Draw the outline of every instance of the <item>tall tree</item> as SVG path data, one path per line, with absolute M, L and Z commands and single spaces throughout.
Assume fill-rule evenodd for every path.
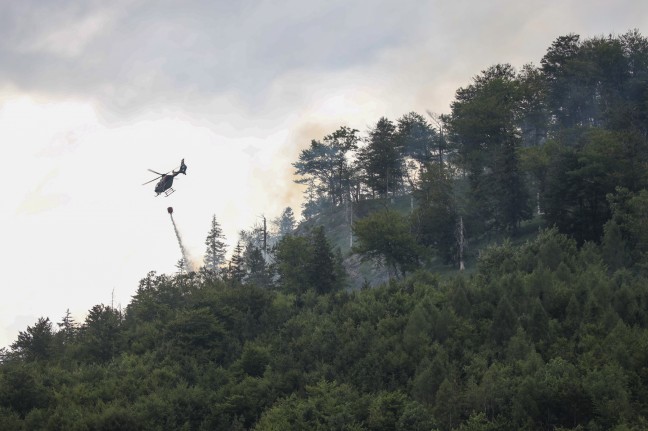
M 542 70 L 531 64 L 528 64 L 523 66 L 518 75 L 519 87 L 519 98 L 517 120 L 520 128 L 520 132 L 523 146 L 528 147 L 534 147 L 542 144 L 546 141 L 550 119 L 550 114 L 547 97 L 547 85 L 545 77 Z
M 550 106 L 555 118 L 556 125 L 560 127 L 574 127 L 585 119 L 583 106 L 587 103 L 584 100 L 584 84 L 582 80 L 582 64 L 577 61 L 580 50 L 580 36 L 575 34 L 570 34 L 559 37 L 554 41 L 541 61 L 541 67 L 548 82 L 548 94 Z
M 327 146 L 333 149 L 334 173 L 333 193 L 335 197 L 335 202 L 339 205 L 350 199 L 351 189 L 352 188 L 353 168 L 351 157 L 357 149 L 359 140 L 358 134 L 358 130 L 343 126 L 331 134 L 324 137 L 324 141 Z
M 62 319 L 60 323 L 57 323 L 59 330 L 56 334 L 64 346 L 74 340 L 78 330 L 78 326 L 74 320 L 68 308 L 65 315 Z
M 475 78 L 473 84 L 456 92 L 456 99 L 452 104 L 452 113 L 450 124 L 461 157 L 462 167 L 467 173 L 470 182 L 473 199 L 477 204 L 485 228 L 503 228 L 515 230 L 519 222 L 529 216 L 528 193 L 520 172 L 518 151 L 521 141 L 517 120 L 519 116 L 519 87 L 514 69 L 508 64 L 501 64 L 490 67 Z
M 270 270 L 267 264 L 261 249 L 251 244 L 248 244 L 243 254 L 243 261 L 245 272 L 245 281 L 260 287 L 266 287 L 270 286 L 272 280 Z
M 456 259 L 456 252 L 455 227 L 458 215 L 457 208 L 452 188 L 452 176 L 450 170 L 439 164 L 435 164 L 420 173 L 419 188 L 414 191 L 414 196 L 418 204 L 412 214 L 412 223 L 417 241 L 424 246 L 432 248 L 445 263 L 450 263 Z
M 239 283 L 243 280 L 245 273 L 245 264 L 243 256 L 244 252 L 244 248 L 241 244 L 241 241 L 238 241 L 233 251 L 232 256 L 229 263 L 227 271 L 229 279 Z
M 406 169 L 404 170 L 411 188 L 414 189 L 414 180 L 416 176 L 416 172 L 423 170 L 433 159 L 436 155 L 439 164 L 442 164 L 443 156 L 442 150 L 438 144 L 439 139 L 435 130 L 421 115 L 414 112 L 410 112 L 402 117 L 397 121 L 396 139 L 399 143 L 404 155 L 410 159 L 405 165 Z
M 300 176 L 295 182 L 308 185 L 306 192 L 312 207 L 314 203 L 325 201 L 334 206 L 341 204 L 350 193 L 351 162 L 350 155 L 356 150 L 358 141 L 357 130 L 343 126 L 333 133 L 324 137 L 322 141 L 312 140 L 309 148 L 302 150 L 297 161 L 293 165 L 296 169 L 295 173 Z
M 402 186 L 402 181 L 404 173 L 404 161 L 402 144 L 396 137 L 396 127 L 393 122 L 382 116 L 374 128 L 370 129 L 367 144 L 359 150 L 358 159 L 365 171 L 365 181 L 372 192 L 386 198 L 390 193 L 394 195 Z
M 88 356 L 86 357 L 91 361 L 104 362 L 113 358 L 118 352 L 121 346 L 121 326 L 122 316 L 120 311 L 112 307 L 101 304 L 93 306 L 80 330 L 80 334 L 82 343 L 82 348 Z
M 324 232 L 324 228 L 321 226 L 314 229 L 311 234 L 310 239 L 311 253 L 307 268 L 309 280 L 311 284 L 319 294 L 329 293 L 338 288 L 338 284 L 336 266 L 336 261 L 329 243 Z
M 302 236 L 286 235 L 278 243 L 274 252 L 274 258 L 280 282 L 280 288 L 285 291 L 292 293 L 301 293 L 307 290 L 309 283 L 308 275 L 304 269 L 308 266 L 310 251 L 310 245 L 308 239 Z
M 225 260 L 226 246 L 224 241 L 225 237 L 215 215 L 212 216 L 211 227 L 204 244 L 207 246 L 204 258 L 205 269 L 212 274 L 217 274 Z
M 578 146 L 563 145 L 553 158 L 548 173 L 547 188 L 544 201 L 546 218 L 549 223 L 554 224 L 563 232 L 571 235 L 580 243 L 587 241 L 598 241 L 603 233 L 603 226 L 610 216 L 610 210 L 606 195 L 614 192 L 616 186 L 622 186 L 626 183 L 625 178 L 630 169 L 626 169 L 628 160 L 622 157 L 622 143 L 618 133 L 608 131 L 598 128 L 592 128 L 582 134 Z
M 291 207 L 286 207 L 282 213 L 281 216 L 274 220 L 274 223 L 277 228 L 279 237 L 282 237 L 288 234 L 292 233 L 296 225 L 294 213 Z

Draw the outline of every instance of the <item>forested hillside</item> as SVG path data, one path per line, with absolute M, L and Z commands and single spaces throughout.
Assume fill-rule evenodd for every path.
M 528 64 L 517 71 L 508 64 L 493 65 L 457 91 L 449 114 L 407 114 L 394 122 L 383 117 L 365 134 L 345 126 L 304 148 L 295 164 L 297 181 L 305 185 L 304 219 L 298 227 L 289 207 L 276 222 L 276 232 L 244 231 L 228 262 L 216 216 L 207 237 L 204 266 L 193 273 L 180 261 L 177 274 L 147 274 L 126 309 L 96 304 L 81 323 L 67 313 L 57 323 L 43 317 L 20 333 L 9 349 L 3 349 L 0 370 L 0 429 L 15 430 L 313 430 L 648 430 L 648 40 L 634 30 L 623 35 L 582 40 L 574 34 L 557 38 L 537 67 Z M 345 270 L 353 259 L 368 260 L 383 268 L 389 279 L 381 284 Z
M 580 246 L 587 241 L 600 241 L 616 198 L 625 199 L 646 188 L 648 177 L 648 41 L 635 30 L 622 35 L 581 40 L 576 34 L 556 38 L 538 67 L 527 63 L 518 72 L 509 64 L 495 64 L 474 77 L 471 84 L 458 89 L 450 113 L 439 115 L 428 112 L 426 116 L 411 112 L 394 121 L 383 117 L 365 133 L 343 126 L 321 139 L 313 139 L 294 164 L 299 183 L 306 185 L 303 216 L 316 219 L 324 214 L 344 213 L 359 242 L 357 252 L 382 259 L 395 277 L 432 260 L 461 267 L 468 244 L 481 244 L 499 235 L 518 236 L 521 224 L 535 217 L 575 239 Z M 381 207 L 386 210 L 375 215 L 366 209 Z M 387 236 L 393 240 L 381 242 Z

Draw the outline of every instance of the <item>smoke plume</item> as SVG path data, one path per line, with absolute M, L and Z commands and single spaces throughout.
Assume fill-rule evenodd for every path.
M 183 268 L 185 272 L 189 273 L 195 271 L 184 246 L 182 240 L 181 236 L 174 220 L 171 210 L 169 213 L 178 242 L 182 255 L 184 268 Z

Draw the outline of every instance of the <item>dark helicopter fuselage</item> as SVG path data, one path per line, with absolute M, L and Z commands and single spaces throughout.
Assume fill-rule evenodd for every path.
M 179 174 L 179 171 L 178 173 L 174 172 L 173 174 L 165 174 L 157 184 L 155 188 L 155 192 L 159 195 L 167 190 L 172 187 L 173 181 L 175 176 Z
M 156 196 L 157 196 L 164 192 L 166 196 L 168 196 L 175 191 L 172 188 L 173 183 L 174 179 L 177 175 L 181 173 L 186 175 L 187 166 L 184 162 L 184 159 L 182 159 L 178 171 L 172 170 L 171 173 L 162 174 L 153 170 L 149 169 L 148 170 L 158 175 L 156 178 L 143 184 L 145 185 L 156 180 L 160 178 L 158 182 L 155 187 Z

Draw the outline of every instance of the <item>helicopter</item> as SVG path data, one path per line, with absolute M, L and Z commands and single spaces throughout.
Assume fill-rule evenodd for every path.
M 177 171 L 173 170 L 164 174 L 155 171 L 151 169 L 147 169 L 159 176 L 143 184 L 144 185 L 148 184 L 156 180 L 160 179 L 155 188 L 156 197 L 163 193 L 167 197 L 175 191 L 172 187 L 173 181 L 176 176 L 181 173 L 186 175 L 186 171 L 187 167 L 182 158 L 180 166 Z

